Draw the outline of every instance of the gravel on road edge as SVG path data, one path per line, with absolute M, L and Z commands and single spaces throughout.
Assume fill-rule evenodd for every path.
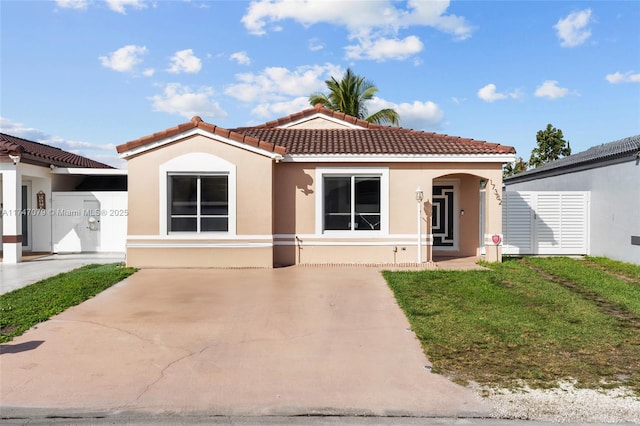
M 630 389 L 622 388 L 597 390 L 576 388 L 572 382 L 560 382 L 557 388 L 547 389 L 532 389 L 528 387 L 512 390 L 502 388 L 476 387 L 476 392 L 494 405 L 493 418 L 530 420 L 563 423 L 633 423 L 640 424 L 640 399 Z

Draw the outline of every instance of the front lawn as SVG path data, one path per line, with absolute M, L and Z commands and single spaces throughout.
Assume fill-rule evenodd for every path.
M 433 365 L 433 370 L 464 383 L 472 381 L 491 386 L 516 387 L 525 384 L 534 387 L 553 387 L 561 380 L 576 380 L 578 386 L 595 387 L 626 385 L 632 387 L 640 397 L 640 295 L 639 266 L 591 258 L 586 261 L 564 258 L 529 258 L 488 265 L 488 270 L 454 271 L 384 272 L 385 277 Z
M 105 265 L 87 265 L 72 271 L 60 274 L 0 296 L 0 342 L 6 342 L 20 335 L 33 326 L 61 312 L 90 298 L 134 273 L 136 269 L 124 267 L 119 264 L 107 264 Z

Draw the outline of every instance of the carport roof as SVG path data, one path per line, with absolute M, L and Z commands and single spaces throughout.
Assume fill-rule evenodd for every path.
M 103 168 L 114 169 L 111 166 L 73 153 L 68 152 L 56 147 L 6 134 L 0 132 L 0 156 L 17 155 L 21 157 L 20 161 L 47 167 L 51 165 L 59 167 Z

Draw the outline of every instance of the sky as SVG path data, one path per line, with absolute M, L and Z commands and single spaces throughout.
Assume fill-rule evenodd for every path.
M 0 1 L 0 126 L 1 132 L 53 145 L 117 167 L 127 167 L 116 153 L 115 146 L 186 122 L 195 115 L 225 129 L 259 124 L 311 107 L 307 98 L 315 92 L 326 92 L 326 79 L 340 78 L 348 67 L 373 83 L 379 90 L 369 105 L 370 114 L 382 108 L 394 108 L 400 115 L 401 127 L 472 138 L 516 147 L 517 155 L 528 159 L 536 143 L 536 133 L 550 124 L 562 131 L 573 152 L 640 133 L 640 1 L 403 1 L 329 0 L 179 1 L 108 0 Z

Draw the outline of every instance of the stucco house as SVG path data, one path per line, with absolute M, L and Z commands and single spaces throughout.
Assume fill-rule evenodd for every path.
M 586 230 L 589 245 L 588 255 L 603 256 L 622 261 L 640 264 L 640 134 L 592 147 L 582 152 L 574 154 L 505 179 L 505 187 L 508 192 L 539 191 L 550 194 L 571 191 L 587 191 L 590 195 L 589 200 L 589 218 Z
M 300 264 L 382 264 L 428 262 L 435 256 L 477 256 L 484 242 L 501 233 L 502 164 L 514 160 L 515 148 L 470 139 L 372 124 L 344 114 L 317 106 L 258 126 L 232 129 L 224 129 L 195 117 L 191 121 L 118 146 L 117 150 L 128 163 L 128 200 L 127 264 L 139 267 L 269 267 Z M 480 225 L 480 181 L 487 180 L 488 195 L 484 207 L 485 224 Z M 487 261 L 500 261 L 501 255 L 499 248 L 487 251 Z
M 126 215 L 121 218 L 102 215 L 101 211 L 113 212 L 117 209 L 126 209 L 126 170 L 120 170 L 94 160 L 51 146 L 6 134 L 0 133 L 0 232 L 2 236 L 1 257 L 3 263 L 16 263 L 21 261 L 23 252 L 90 252 L 105 251 L 114 252 L 124 250 L 124 239 L 126 223 Z M 105 226 L 109 232 L 100 232 Z

